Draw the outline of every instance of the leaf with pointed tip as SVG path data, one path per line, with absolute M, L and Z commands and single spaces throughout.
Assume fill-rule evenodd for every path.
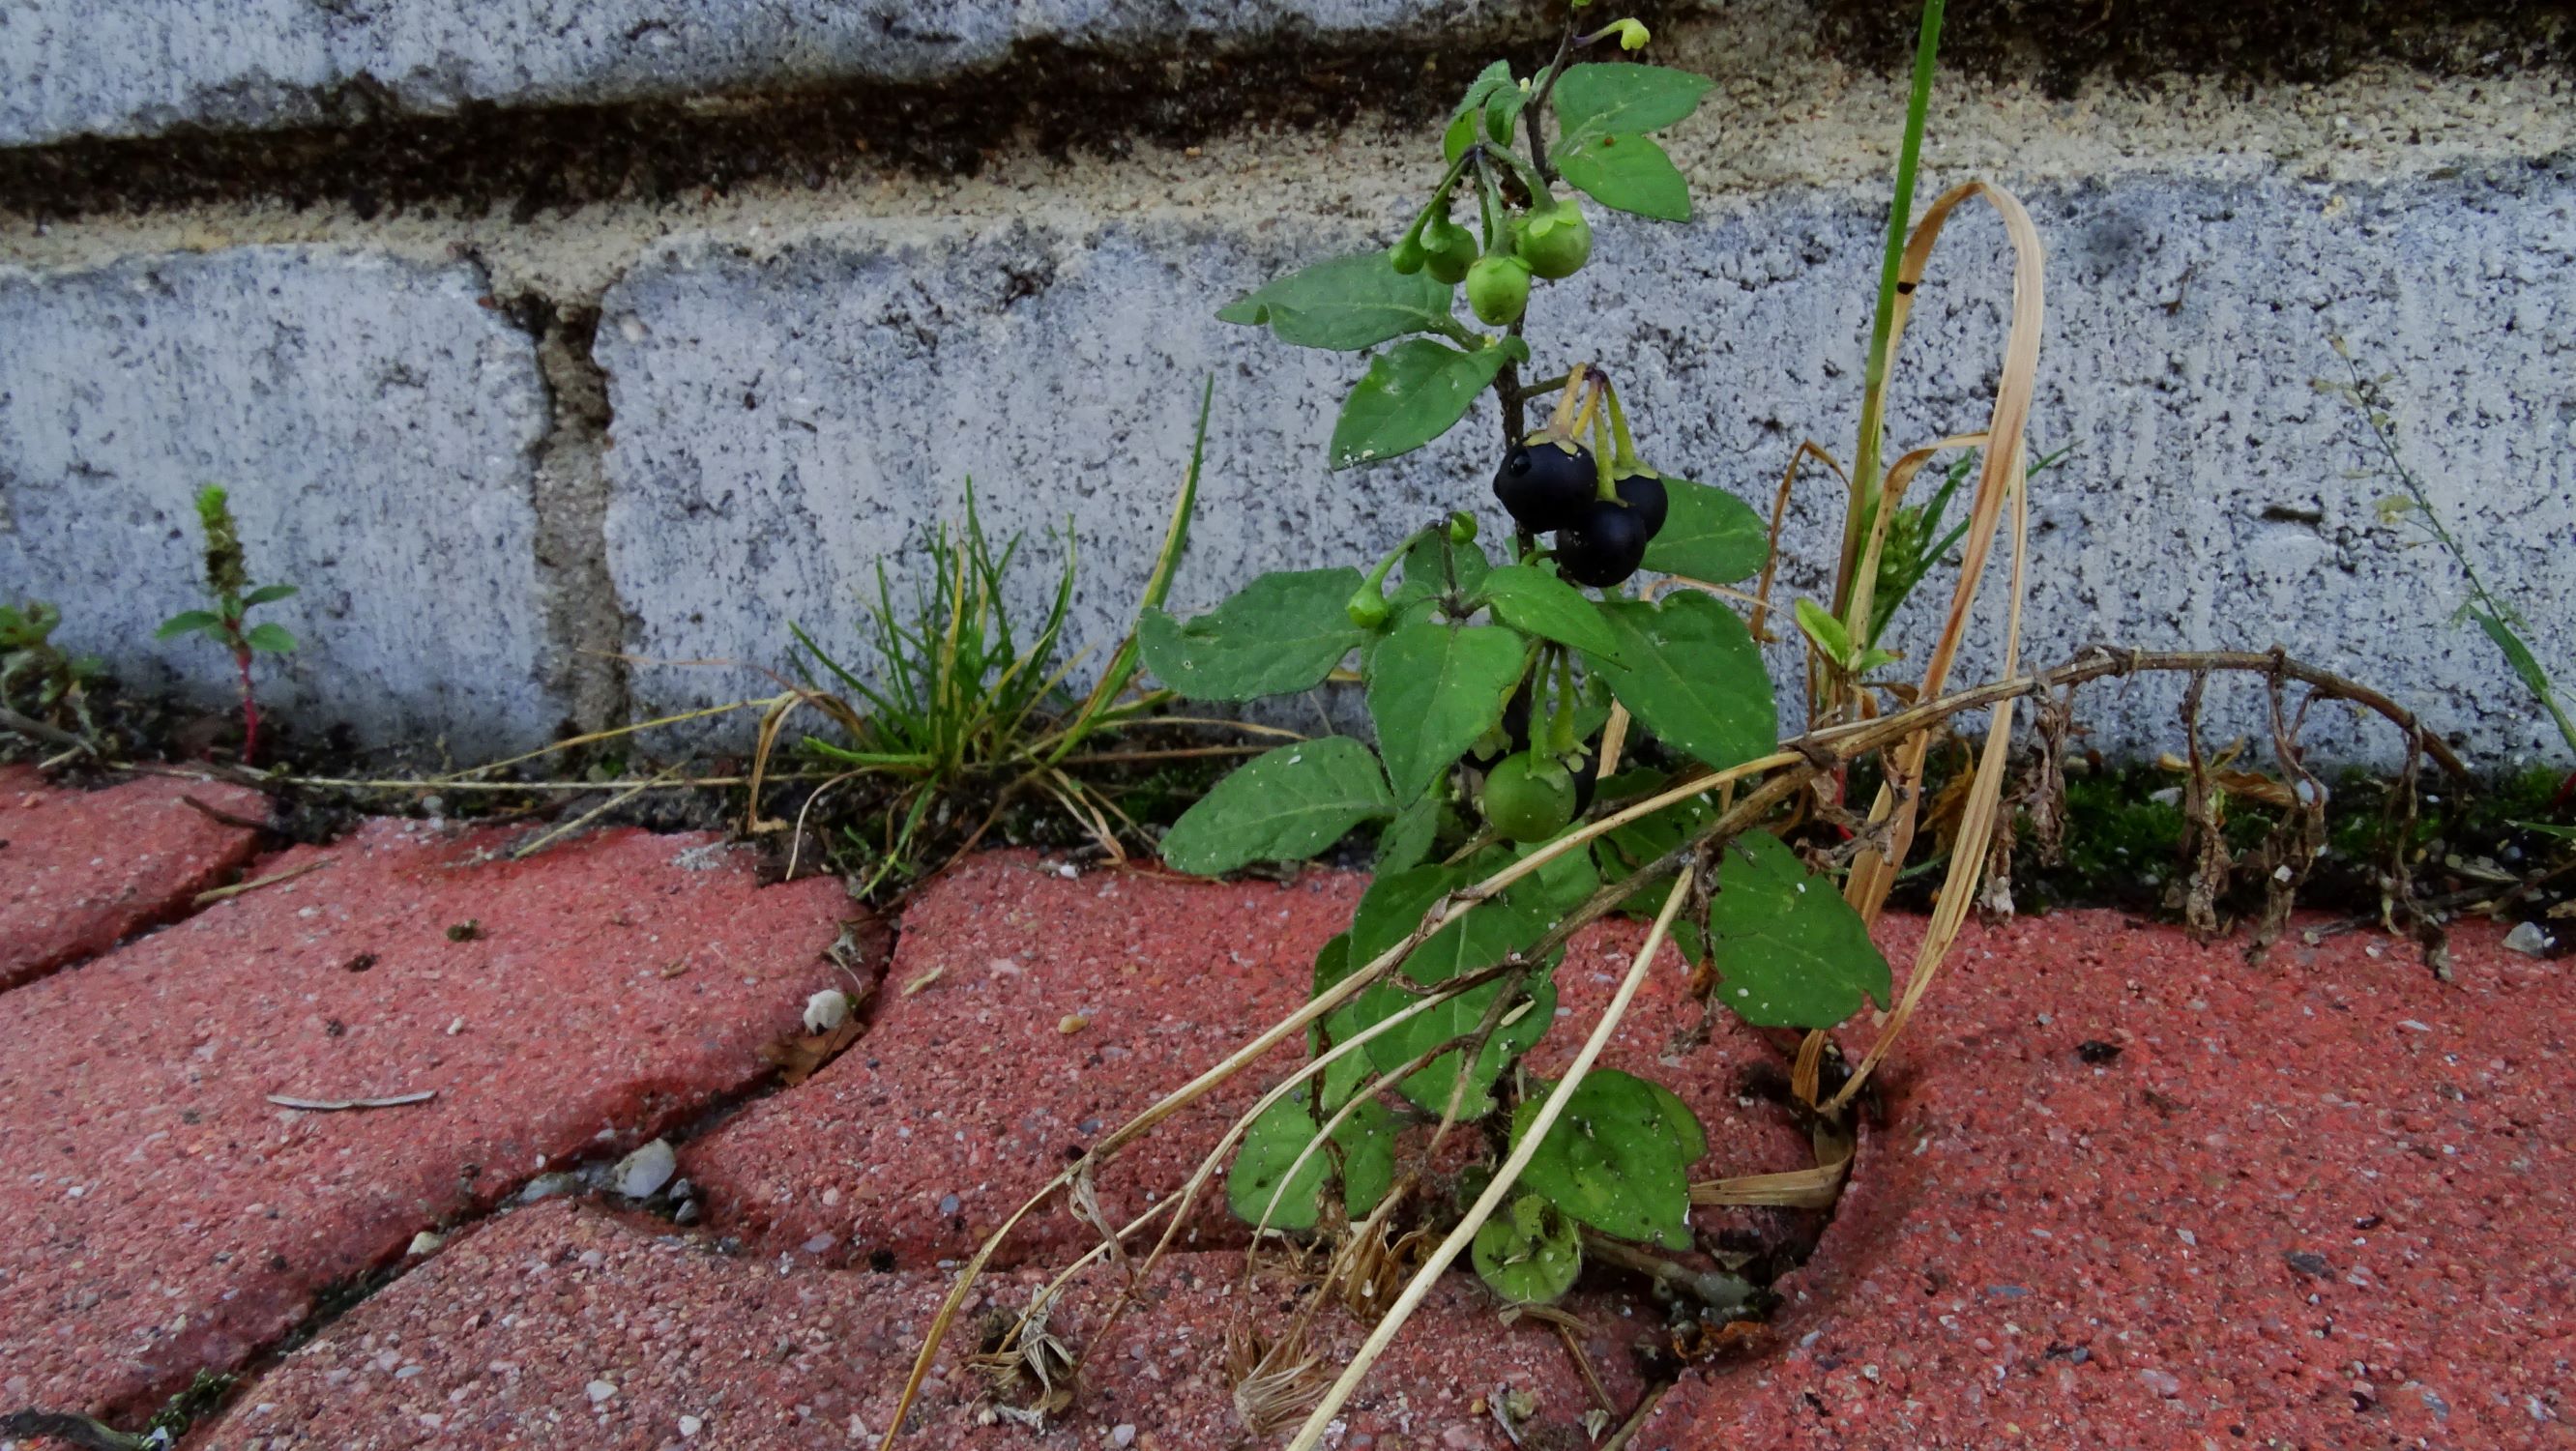
M 1476 740 L 1500 721 L 1505 704 L 1522 674 L 1527 651 L 1519 634 L 1497 627 L 1461 627 L 1428 621 L 1402 626 L 1383 638 L 1371 655 L 1366 700 L 1397 802 L 1407 804 L 1424 794 Z
M 1330 466 L 1335 470 L 1383 462 L 1429 443 L 1457 424 L 1505 365 L 1527 359 L 1527 346 L 1515 337 L 1469 351 L 1434 339 L 1414 338 L 1395 345 L 1375 357 L 1366 373 L 1345 400 L 1328 449 Z
M 1613 1237 L 1685 1249 L 1690 1247 L 1688 1167 L 1705 1153 L 1705 1134 L 1687 1106 L 1662 1086 L 1613 1069 L 1595 1069 L 1586 1075 L 1526 1166 L 1519 1183 L 1553 1202 L 1568 1215 Z M 1535 1086 L 1515 1112 L 1512 1137 L 1517 1145 L 1535 1120 L 1546 1095 Z
M 1758 514 L 1729 491 L 1667 476 L 1668 514 L 1665 524 L 1648 546 L 1643 559 L 1644 568 L 1713 584 L 1730 584 L 1756 575 L 1769 555 L 1767 528 Z
M 1620 654 L 1618 639 L 1604 622 L 1596 605 L 1552 572 L 1535 566 L 1515 564 L 1496 569 L 1485 576 L 1479 592 L 1497 619 L 1525 633 L 1573 647 L 1587 656 L 1616 662 Z
M 1859 916 L 1828 877 L 1809 873 L 1791 849 L 1767 832 L 1755 830 L 1729 841 L 1723 849 L 1708 921 L 1721 983 L 1716 998 L 1748 1023 L 1764 1027 L 1829 1028 L 1853 1016 L 1874 997 L 1882 1006 L 1892 1003 L 1890 969 Z
M 1723 769 L 1771 752 L 1776 741 L 1777 719 L 1768 675 L 1743 621 L 1714 598 L 1694 591 L 1669 593 L 1659 605 L 1635 601 L 1604 602 L 1601 613 L 1621 640 L 1621 660 L 1596 662 L 1618 699 L 1666 745 L 1683 750 L 1710 766 Z
M 1213 876 L 1260 860 L 1304 860 L 1331 845 L 1360 822 L 1390 816 L 1397 810 L 1373 752 L 1356 739 L 1335 736 L 1295 743 L 1266 752 L 1224 778 L 1178 819 L 1161 844 L 1165 862 L 1177 871 Z
M 1147 669 L 1163 684 L 1185 696 L 1199 700 L 1238 701 L 1308 689 L 1321 681 L 1369 634 L 1350 620 L 1347 605 L 1363 581 L 1357 569 L 1347 567 L 1264 574 L 1212 611 L 1181 621 L 1158 609 L 1144 610 L 1138 625 L 1138 647 Z
M 1268 325 L 1279 338 L 1294 345 L 1352 352 L 1412 333 L 1440 331 L 1453 327 L 1452 289 L 1424 271 L 1409 275 L 1396 272 L 1387 254 L 1376 251 L 1330 259 L 1274 281 L 1218 311 L 1219 320 L 1245 325 Z

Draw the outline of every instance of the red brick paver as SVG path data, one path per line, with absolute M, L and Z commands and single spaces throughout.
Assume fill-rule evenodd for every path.
M 2367 933 L 2279 948 L 2267 966 L 2245 966 L 2235 943 L 2195 948 L 2179 932 L 2085 911 L 1970 933 L 1901 1060 L 1891 1122 L 1864 1151 L 1855 1181 L 1777 1332 L 1785 1356 L 1734 1367 L 1674 1395 L 1638 1443 L 1641 1451 L 1736 1445 L 1775 1447 L 2220 1446 L 2528 1448 L 2576 1441 L 2576 988 L 2569 965 L 2502 952 L 2491 926 L 2460 931 L 2455 984 L 2435 981 L 2411 949 Z M 2119 1048 L 2116 1058 L 2087 1064 L 2086 1042 Z
M 683 1171 L 708 1192 L 712 1225 L 778 1250 L 804 1246 L 830 1264 L 862 1262 L 885 1250 L 909 1268 L 964 1254 L 1077 1152 L 1305 1001 L 1315 951 L 1346 924 L 1366 879 L 1318 871 L 1284 884 L 1196 882 L 1151 872 L 1100 872 L 1068 880 L 1027 853 L 993 853 L 972 860 L 923 891 L 908 908 L 879 1019 L 857 1046 L 798 1090 L 758 1104 L 684 1155 Z M 1294 1065 L 1301 1042 L 1178 1117 L 1109 1166 L 1098 1187 L 1108 1212 L 1133 1215 L 1152 1194 L 1179 1183 L 1264 1080 Z M 1084 1232 L 1052 1208 L 1024 1228 L 1030 1249 L 1074 1242 Z M 1225 1224 L 1221 1202 L 1201 1223 L 1212 1232 Z
M 149 776 L 94 793 L 49 787 L 29 768 L 0 768 L 0 991 L 108 949 L 134 932 L 186 913 L 192 898 L 247 861 L 257 847 L 258 832 L 219 821 L 186 804 L 189 796 L 224 814 L 258 822 L 268 818 L 268 802 L 258 793 L 232 785 Z
M 427 1445 L 464 1451 L 536 1445 L 789 1451 L 872 1447 L 887 1425 L 919 1339 L 950 1282 L 934 1271 L 875 1274 L 716 1256 L 702 1246 L 567 1204 L 548 1204 L 481 1227 L 345 1318 L 253 1386 L 197 1445 L 208 1451 L 383 1451 Z M 1207 1251 L 1168 1259 L 1085 1369 L 1077 1408 L 1042 1434 L 977 1414 L 978 1375 L 963 1364 L 972 1340 L 1001 1309 L 1021 1309 L 1044 1278 L 1034 1271 L 1000 1273 L 980 1287 L 899 1444 L 929 1451 L 1074 1451 L 1129 1444 L 1141 1451 L 1207 1451 L 1278 1443 L 1251 1439 L 1231 1409 L 1224 1336 L 1238 1322 L 1271 1334 L 1285 1321 L 1295 1288 L 1270 1275 L 1245 1292 L 1240 1255 Z M 1503 1325 L 1480 1290 L 1454 1278 L 1433 1296 L 1348 1410 L 1336 1446 L 1502 1451 L 1511 1445 L 1483 1402 L 1500 1390 L 1528 1394 L 1536 1413 L 1520 1426 L 1527 1446 L 1580 1447 L 1587 1393 L 1555 1332 L 1531 1324 Z M 1086 1344 L 1119 1277 L 1098 1269 L 1079 1279 L 1049 1323 L 1071 1346 Z M 1622 1405 L 1639 1394 L 1626 1346 L 1640 1330 L 1596 1311 L 1588 1350 Z M 1310 1348 L 1331 1367 L 1352 1352 L 1365 1329 L 1337 1306 L 1318 1312 Z
M 716 1228 L 835 1265 L 863 1262 L 883 1251 L 908 1268 L 964 1255 L 1071 1156 L 1303 1003 L 1316 948 L 1345 925 L 1366 880 L 1350 874 L 1310 872 L 1289 883 L 1203 884 L 1135 870 L 1066 878 L 1026 853 L 979 857 L 924 891 L 908 911 L 881 1018 L 857 1047 L 796 1092 L 765 1101 L 690 1150 L 683 1167 L 709 1194 Z M 1804 1167 L 1813 1162 L 1804 1139 L 1775 1108 L 1738 1099 L 1740 1067 L 1768 1052 L 1745 1031 L 1727 1025 L 1702 1047 L 1674 1046 L 1699 1019 L 1678 955 L 1669 954 L 1603 1063 L 1672 1083 L 1703 1116 L 1714 1152 L 1697 1170 L 1704 1177 Z M 1120 1223 L 1184 1181 L 1232 1118 L 1302 1059 L 1302 1042 L 1275 1054 L 1125 1152 L 1099 1176 L 1102 1204 Z M 1531 1062 L 1542 1073 L 1569 1061 L 1643 935 L 1634 923 L 1608 923 L 1576 938 L 1560 971 L 1560 1021 Z M 1054 1254 L 1096 1238 L 1054 1205 L 1024 1221 L 1003 1262 Z M 1182 1245 L 1240 1246 L 1248 1230 L 1227 1213 L 1215 1181 Z
M 645 1138 L 712 1096 L 765 1074 L 757 1046 L 795 1027 L 806 994 L 829 980 L 818 959 L 851 909 L 837 881 L 757 889 L 750 860 L 705 839 L 615 831 L 571 841 L 517 864 L 501 857 L 514 836 L 381 820 L 328 847 L 291 850 L 262 870 L 318 869 L 230 900 L 72 972 L 0 997 L 0 1399 L 124 1414 L 154 1402 L 202 1368 L 229 1368 L 297 1323 L 322 1290 L 398 1253 L 418 1228 L 493 1201 L 549 1164 Z M 333 1100 L 437 1091 L 429 1103 L 354 1112 L 304 1112 L 269 1103 L 268 1094 Z

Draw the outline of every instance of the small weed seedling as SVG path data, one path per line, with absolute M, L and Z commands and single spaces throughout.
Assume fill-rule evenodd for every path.
M 260 653 L 282 654 L 298 648 L 295 636 L 273 622 L 248 623 L 249 610 L 293 597 L 298 587 L 288 584 L 254 585 L 248 573 L 235 521 L 224 489 L 210 484 L 201 490 L 194 501 L 204 535 L 204 586 L 215 608 L 183 611 L 163 622 L 154 638 L 164 640 L 200 633 L 229 651 L 238 672 L 244 728 L 242 763 L 252 766 L 257 761 L 260 721 L 252 674 L 253 657 Z
M 62 620 L 60 608 L 43 601 L 29 601 L 21 605 L 0 604 L 0 707 L 52 732 L 84 736 L 94 728 L 90 715 L 90 689 L 101 676 L 101 662 L 94 656 L 68 654 L 50 639 Z
M 2330 342 L 2347 369 L 2346 379 L 2319 379 L 2318 389 L 2341 396 L 2351 406 L 2354 427 L 2373 466 L 2393 476 L 2401 490 L 2377 501 L 2381 523 L 2413 534 L 2415 543 L 2435 545 L 2455 562 L 2468 591 L 2460 613 L 2476 624 L 2501 654 L 2510 669 L 2546 712 L 2576 763 L 2576 725 L 2529 642 L 2535 632 L 2528 618 L 2510 601 L 2491 590 L 2467 549 L 2449 528 L 2420 476 L 2407 462 L 2400 446 L 2398 424 L 2386 386 L 2393 375 L 2366 375 L 2345 340 L 2337 336 Z
M 794 628 L 802 686 L 766 702 L 751 790 L 755 831 L 786 826 L 757 819 L 761 788 L 784 723 L 797 707 L 813 708 L 838 727 L 839 739 L 809 734 L 803 752 L 830 773 L 806 800 L 803 813 L 843 784 L 869 779 L 892 784 L 881 841 L 868 841 L 852 827 L 846 840 L 864 863 L 863 895 L 918 875 L 931 831 L 962 805 L 983 812 L 979 825 L 946 833 L 959 853 L 974 846 L 1017 798 L 1054 801 L 1111 860 L 1124 860 L 1119 830 L 1136 831 L 1113 795 L 1076 774 L 1078 765 L 1143 761 L 1155 753 L 1082 754 L 1102 738 L 1150 720 L 1173 698 L 1168 690 L 1129 692 L 1139 670 L 1133 636 L 1113 653 L 1092 689 L 1078 696 L 1065 683 L 1081 659 L 1060 649 L 1078 575 L 1068 533 L 1066 558 L 1033 633 L 1014 622 L 1006 597 L 1011 569 L 1023 557 L 1017 536 L 997 547 L 983 529 L 970 482 L 962 526 L 938 525 L 923 551 L 929 570 L 906 607 L 879 564 L 876 598 L 867 605 L 866 635 L 879 664 L 875 678 L 828 653 L 801 625 Z M 1194 506 L 1211 389 L 1199 406 L 1198 442 L 1138 610 L 1155 617 L 1182 551 Z M 1207 721 L 1257 733 L 1262 727 Z

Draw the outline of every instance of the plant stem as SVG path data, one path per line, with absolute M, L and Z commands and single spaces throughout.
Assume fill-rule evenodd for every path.
M 244 766 L 255 765 L 257 755 L 260 717 L 255 697 L 251 674 L 252 652 L 245 646 L 237 646 L 233 653 L 238 672 L 245 725 L 245 738 L 242 759 Z
M 1522 111 L 1532 164 L 1539 176 L 1551 186 L 1559 177 L 1548 160 L 1542 122 L 1555 83 L 1562 71 L 1577 34 L 1576 16 L 1569 8 L 1565 29 L 1556 53 L 1533 87 L 1531 98 Z
M 2352 378 L 2351 399 L 2368 436 L 2414 504 L 2422 525 L 2453 559 L 2468 585 L 2473 606 L 2508 631 L 2530 634 L 2530 623 L 2513 605 L 2495 595 L 2487 586 L 2468 553 L 2443 522 L 2426 487 L 2401 456 L 2393 430 L 2373 401 L 2378 386 L 2361 373 L 2358 363 L 2347 354 L 2343 357 Z M 2543 674 L 2528 682 L 2572 753 L 2576 755 L 2576 722 L 2572 722 Z
M 1870 345 L 1865 361 L 1863 414 L 1853 470 L 1849 478 L 1850 498 L 1834 605 L 1838 613 L 1848 605 L 1860 540 L 1866 535 L 1875 508 L 1884 429 L 1885 387 L 1900 268 L 1910 222 L 1921 147 L 1944 10 L 1944 0 L 1925 0 L 1884 249 Z M 1860 622 L 1846 621 L 1858 636 Z

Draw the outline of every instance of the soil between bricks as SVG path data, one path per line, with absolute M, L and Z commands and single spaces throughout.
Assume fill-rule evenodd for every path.
M 555 1202 L 484 1224 L 286 1359 L 190 1445 L 206 1451 L 378 1451 L 425 1445 L 479 1449 L 525 1445 L 752 1451 L 872 1447 L 887 1425 L 922 1334 L 950 1284 L 943 1273 L 822 1271 L 801 1263 L 729 1258 L 588 1208 Z M 980 1330 L 1045 1283 L 1037 1271 L 1002 1271 L 977 1289 L 899 1444 L 931 1451 L 1102 1448 L 1124 1424 L 1139 1451 L 1226 1451 L 1278 1443 L 1249 1437 L 1234 1414 L 1222 1369 L 1225 1334 L 1238 1320 L 1267 1335 L 1287 1322 L 1296 1289 L 1268 1272 L 1246 1293 L 1239 1254 L 1203 1251 L 1167 1259 L 1088 1368 L 1076 1412 L 1041 1434 L 978 1414 L 979 1375 L 964 1363 Z M 1481 1401 L 1506 1388 L 1530 1394 L 1537 1413 L 1520 1428 L 1527 1448 L 1589 1446 L 1577 1423 L 1590 1398 L 1555 1333 L 1534 1324 L 1503 1325 L 1480 1288 L 1454 1278 L 1433 1295 L 1346 1413 L 1337 1448 L 1504 1450 L 1512 1445 Z M 1071 1345 L 1087 1343 L 1122 1275 L 1102 1266 L 1080 1276 L 1049 1323 Z M 1641 1328 L 1593 1309 L 1589 1349 L 1615 1399 L 1632 1403 L 1641 1388 L 1623 1347 Z M 1310 1348 L 1333 1366 L 1355 1349 L 1365 1327 L 1329 1305 L 1317 1313 Z
M 711 1228 L 824 1265 L 888 1262 L 911 1269 L 961 1257 L 1080 1151 L 1304 1002 L 1315 951 L 1344 925 L 1367 880 L 1353 873 L 1308 872 L 1287 883 L 1202 883 L 1144 871 L 1101 871 L 1069 879 L 1027 852 L 980 855 L 922 890 L 907 913 L 879 1016 L 866 1038 L 799 1089 L 761 1102 L 686 1152 L 682 1170 L 709 1195 Z M 1742 1069 L 1777 1056 L 1730 1019 L 1702 1046 L 1676 1046 L 1700 1021 L 1678 953 L 1668 952 L 1602 1063 L 1672 1082 L 1702 1117 L 1712 1148 L 1702 1178 L 1810 1167 L 1813 1151 L 1781 1110 L 1738 1097 Z M 1096 1183 L 1104 1209 L 1121 1224 L 1182 1184 L 1228 1123 L 1305 1057 L 1302 1039 L 1281 1048 L 1111 1161 Z M 1534 1073 L 1562 1071 L 1643 937 L 1635 923 L 1612 922 L 1578 934 L 1558 971 L 1560 1023 L 1529 1060 Z M 1023 1221 L 1000 1263 L 1046 1258 L 1089 1246 L 1098 1236 L 1054 1205 Z M 1222 1180 L 1213 1180 L 1177 1246 L 1240 1247 L 1249 1230 L 1226 1211 Z M 1702 1227 L 1769 1223 L 1773 1211 L 1703 1211 Z
M 818 959 L 853 909 L 837 881 L 757 888 L 751 856 L 706 838 L 613 831 L 569 841 L 518 864 L 500 856 L 516 835 L 380 820 L 327 847 L 293 849 L 262 869 L 321 868 L 236 898 L 70 972 L 0 996 L 0 1303 L 0 1399 L 125 1416 L 154 1404 L 201 1368 L 228 1369 L 295 1326 L 325 1289 L 397 1254 L 418 1229 L 489 1204 L 547 1165 L 628 1144 L 770 1071 L 757 1047 L 796 1026 L 805 996 L 833 975 Z M 436 1089 L 432 1102 L 372 1111 L 311 1114 L 268 1103 L 267 1094 L 343 1100 Z
M 270 806 L 260 794 L 238 786 L 149 776 L 93 793 L 50 787 L 31 768 L 0 768 L 0 991 L 14 987 L 112 947 L 134 932 L 186 913 L 195 894 L 216 885 L 257 850 L 259 832 L 219 821 L 186 804 L 189 796 L 220 812 L 257 822 L 267 819 Z

